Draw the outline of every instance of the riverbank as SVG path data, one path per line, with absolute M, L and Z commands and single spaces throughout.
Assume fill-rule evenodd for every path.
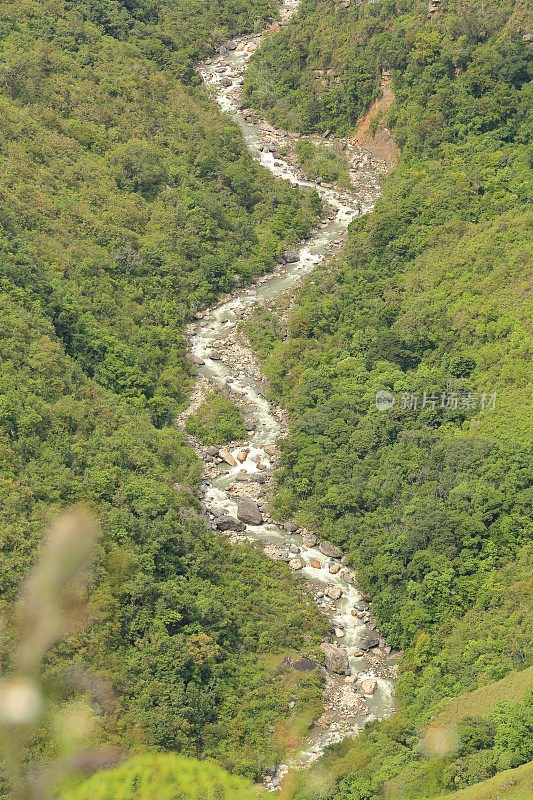
M 339 549 L 289 521 L 275 521 L 268 503 L 278 456 L 278 442 L 287 432 L 285 412 L 267 400 L 263 391 L 264 379 L 239 326 L 256 309 L 269 306 L 278 298 L 296 290 L 304 277 L 343 246 L 350 221 L 371 210 L 379 194 L 379 177 L 385 168 L 363 149 L 343 142 L 343 149 L 348 153 L 353 191 L 339 190 L 321 182 L 311 182 L 301 173 L 293 148 L 296 136 L 276 129 L 242 106 L 241 89 L 247 64 L 259 44 L 260 36 L 247 36 L 223 46 L 218 54 L 203 65 L 200 71 L 222 109 L 229 113 L 240 127 L 251 154 L 276 176 L 290 181 L 292 185 L 315 189 L 323 200 L 325 213 L 317 229 L 279 259 L 278 268 L 252 285 L 224 298 L 215 306 L 202 312 L 188 330 L 188 353 L 198 372 L 198 385 L 189 408 L 177 421 L 182 427 L 190 413 L 197 408 L 209 386 L 221 386 L 244 409 L 247 437 L 224 448 L 205 448 L 191 441 L 205 466 L 201 495 L 202 507 L 211 528 L 223 532 L 232 542 L 247 541 L 261 548 L 269 558 L 287 562 L 290 569 L 307 581 L 317 606 L 330 622 L 330 636 L 323 642 L 324 712 L 311 731 L 303 749 L 265 777 L 266 788 L 275 789 L 289 767 L 305 768 L 322 754 L 328 745 L 356 735 L 368 720 L 388 716 L 394 709 L 393 684 L 398 658 L 378 632 L 372 615 L 371 599 L 357 590 L 356 577 Z M 299 4 L 293 0 L 282 5 L 281 25 L 293 14 Z M 287 666 L 297 669 L 320 669 L 319 665 L 305 658 Z

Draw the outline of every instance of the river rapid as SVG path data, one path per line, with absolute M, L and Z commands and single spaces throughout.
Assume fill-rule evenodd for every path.
M 198 408 L 209 387 L 222 387 L 244 409 L 248 438 L 219 450 L 192 442 L 206 467 L 201 492 L 202 507 L 210 525 L 234 542 L 247 540 L 263 550 L 270 558 L 286 561 L 297 577 L 306 581 L 318 607 L 330 622 L 330 636 L 322 645 L 326 659 L 323 715 L 315 724 L 302 748 L 264 778 L 265 787 L 275 790 L 289 768 L 303 769 L 321 756 L 328 745 L 356 736 L 368 720 L 389 716 L 394 709 L 393 686 L 398 657 L 381 637 L 372 618 L 371 601 L 356 588 L 356 577 L 340 551 L 327 542 L 320 542 L 312 531 L 299 528 L 293 523 L 273 521 L 267 500 L 278 455 L 278 442 L 287 432 L 284 412 L 265 397 L 260 369 L 238 325 L 259 307 L 271 307 L 277 298 L 294 293 L 300 283 L 319 263 L 343 246 L 350 223 L 361 214 L 370 212 L 379 193 L 379 167 L 368 153 L 342 143 L 350 162 L 353 190 L 343 190 L 306 180 L 293 157 L 286 155 L 296 136 L 276 129 L 242 107 L 241 88 L 248 61 L 261 42 L 261 34 L 236 38 L 200 67 L 200 73 L 220 106 L 240 127 L 252 156 L 278 177 L 290 181 L 294 186 L 315 187 L 324 201 L 325 214 L 317 228 L 290 253 L 274 272 L 222 299 L 218 305 L 199 314 L 197 321 L 188 328 L 188 349 L 198 373 L 197 386 L 190 405 L 177 422 L 181 425 Z M 280 24 L 285 24 L 298 8 L 299 0 L 282 0 Z M 291 668 L 304 669 L 317 667 L 304 659 Z

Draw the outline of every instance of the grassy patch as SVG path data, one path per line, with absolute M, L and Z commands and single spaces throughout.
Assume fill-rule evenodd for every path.
M 533 796 L 533 762 L 512 770 L 507 770 L 488 780 L 454 793 L 441 796 L 438 800 L 530 800 Z
M 453 723 L 468 716 L 488 716 L 493 712 L 497 704 L 501 702 L 511 702 L 515 703 L 521 700 L 529 687 L 533 684 L 533 667 L 518 672 L 514 672 L 499 681 L 494 682 L 468 693 L 462 694 L 448 703 L 444 709 L 434 718 L 434 724 L 446 724 Z

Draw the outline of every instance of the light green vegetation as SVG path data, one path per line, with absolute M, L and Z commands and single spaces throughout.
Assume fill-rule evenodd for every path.
M 85 782 L 75 789 L 61 794 L 62 800 L 254 800 L 259 796 L 259 792 L 243 779 L 233 777 L 211 762 L 201 762 L 173 755 L 138 756 L 113 769 L 99 773 Z
M 442 796 L 439 800 L 529 800 L 533 795 L 533 764 L 529 763 L 514 770 L 508 770 L 490 779 L 463 790 Z
M 244 419 L 242 409 L 227 396 L 219 392 L 211 392 L 195 413 L 188 418 L 186 426 L 187 432 L 196 437 L 203 445 L 219 445 L 243 438 L 245 434 Z

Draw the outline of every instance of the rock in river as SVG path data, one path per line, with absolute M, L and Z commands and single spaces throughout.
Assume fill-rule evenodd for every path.
M 339 587 L 333 586 L 328 586 L 325 591 L 326 596 L 333 600 L 339 600 L 342 595 L 342 591 Z
M 229 515 L 224 516 L 214 520 L 215 525 L 219 530 L 226 531 L 230 530 L 233 531 L 241 531 L 245 530 L 245 525 L 239 520 Z
M 232 454 L 225 450 L 220 450 L 219 453 L 219 457 L 230 466 L 236 466 L 236 461 Z
M 349 672 L 349 662 L 347 650 L 343 647 L 339 647 L 327 642 L 321 643 L 321 648 L 325 655 L 326 667 L 329 671 L 338 674 L 345 674 Z
M 301 569 L 305 566 L 303 561 L 300 559 L 296 558 L 290 560 L 288 565 L 292 570 L 296 571 Z
M 377 681 L 374 679 L 368 678 L 363 680 L 362 680 L 360 685 L 362 690 L 365 695 L 373 695 L 377 687 Z
M 319 545 L 319 550 L 326 556 L 330 558 L 340 558 L 342 555 L 342 551 L 337 547 L 327 541 L 322 541 Z
M 263 516 L 256 502 L 248 498 L 242 498 L 238 501 L 237 508 L 237 516 L 239 520 L 251 525 L 260 525 L 263 521 Z
M 298 262 L 299 258 L 299 255 L 297 251 L 289 250 L 284 253 L 284 259 L 286 263 L 294 263 Z
M 317 542 L 317 538 L 315 534 L 308 533 L 304 533 L 302 536 L 302 542 L 305 547 L 313 547 L 315 546 Z
M 367 651 L 371 649 L 379 646 L 379 638 L 369 635 L 364 637 L 360 644 L 360 646 L 363 651 Z

